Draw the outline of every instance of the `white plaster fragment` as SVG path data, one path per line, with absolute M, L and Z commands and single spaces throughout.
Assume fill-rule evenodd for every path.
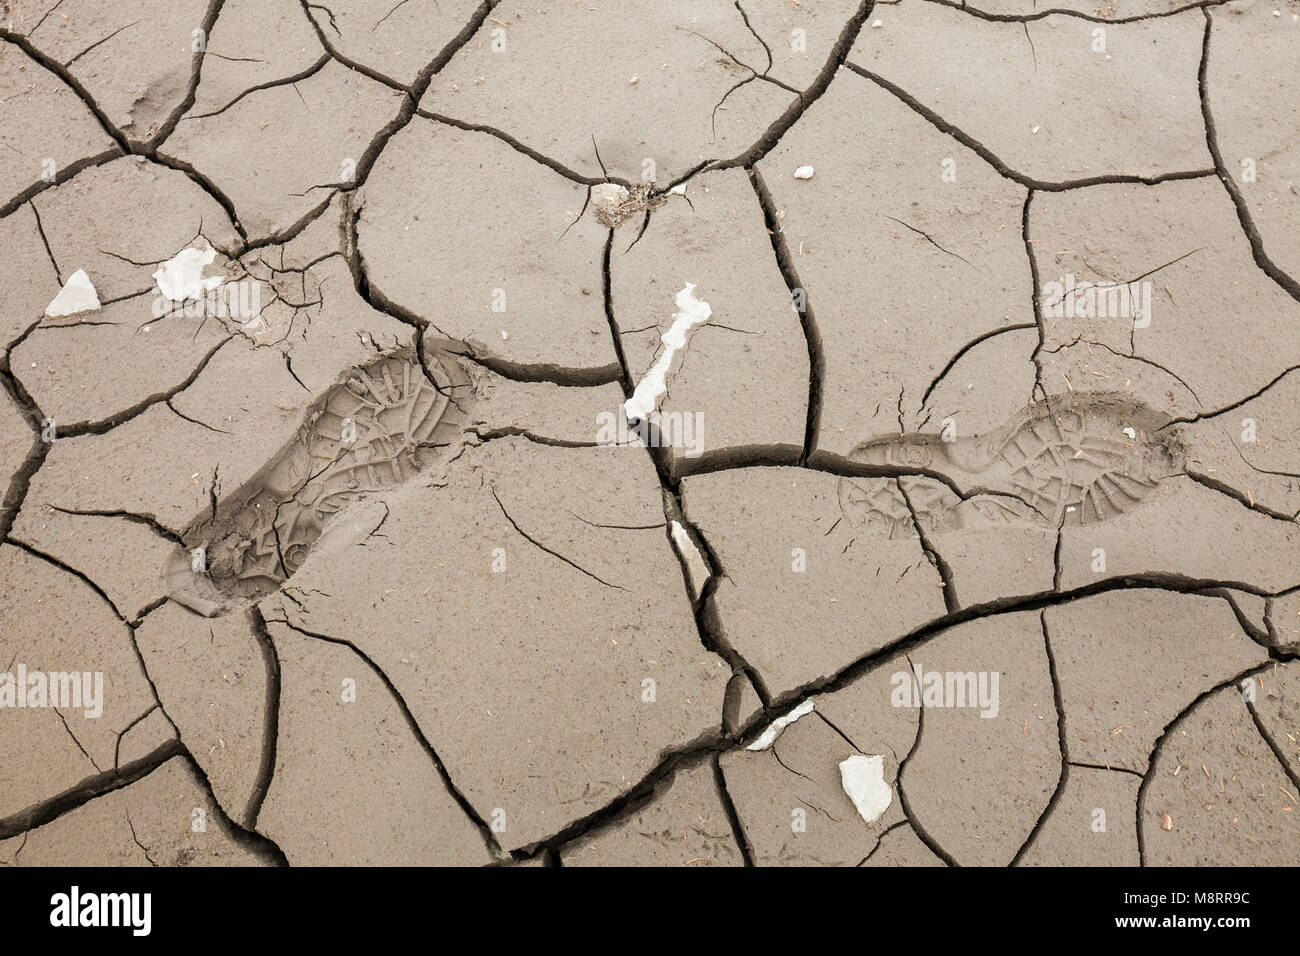
M 814 710 L 814 700 L 810 698 L 801 703 L 787 714 L 774 720 L 764 731 L 761 736 L 745 748 L 750 751 L 761 751 L 769 749 L 786 727 Z
M 202 297 L 225 282 L 225 276 L 203 276 L 204 267 L 212 264 L 216 256 L 215 249 L 202 250 L 194 247 L 188 247 L 163 264 L 153 275 L 160 293 L 172 302 L 181 302 Z
M 869 824 L 875 823 L 889 807 L 892 801 L 892 788 L 884 776 L 884 757 L 879 755 L 865 755 L 855 754 L 839 763 L 843 788 L 864 821 Z
M 1136 439 L 1136 432 L 1131 426 L 1127 426 L 1122 429 L 1122 433 L 1131 439 Z
M 675 299 L 678 310 L 670 327 L 661 337 L 663 348 L 658 359 L 637 385 L 633 395 L 624 404 L 625 415 L 629 422 L 644 420 L 657 406 L 666 389 L 666 377 L 677 352 L 685 347 L 689 334 L 693 328 L 706 322 L 712 314 L 709 304 L 694 295 L 695 285 L 688 282 L 677 294 Z
M 672 187 L 668 192 L 671 195 L 685 195 L 687 187 L 687 183 L 682 183 Z
M 814 167 L 810 165 L 805 165 L 797 168 L 794 173 L 794 178 L 802 180 L 807 180 L 812 178 L 814 174 Z
M 50 302 L 45 311 L 45 316 L 49 318 L 61 318 L 99 310 L 101 306 L 97 293 L 85 271 L 78 268 L 68 279 L 56 297 Z

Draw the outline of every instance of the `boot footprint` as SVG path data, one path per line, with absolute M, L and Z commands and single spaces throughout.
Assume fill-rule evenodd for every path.
M 960 487 L 982 491 L 964 500 L 942 482 L 927 477 L 879 478 L 844 477 L 839 480 L 839 503 L 845 519 L 866 533 L 914 532 L 912 511 L 925 531 L 961 527 L 977 516 L 999 520 L 1035 522 L 1050 525 L 1096 523 L 1125 514 L 1140 506 L 1164 477 L 1182 471 L 1182 453 L 1175 440 L 1159 430 L 1170 420 L 1147 406 L 1113 393 L 1092 393 L 1040 402 L 998 433 L 946 442 L 936 435 L 914 435 L 877 439 L 859 445 L 850 458 L 863 463 L 929 469 L 951 477 Z
M 437 458 L 439 451 L 457 441 L 464 416 L 458 403 L 468 396 L 469 380 L 451 355 L 431 355 L 428 376 L 414 350 L 402 348 L 349 371 L 308 407 L 296 435 L 249 481 L 219 502 L 214 512 L 197 516 L 181 535 L 185 547 L 173 554 L 164 573 L 171 598 L 209 617 L 221 612 L 226 601 L 252 601 L 276 589 L 299 568 L 331 518 L 349 505 L 374 492 L 390 489 L 407 481 Z

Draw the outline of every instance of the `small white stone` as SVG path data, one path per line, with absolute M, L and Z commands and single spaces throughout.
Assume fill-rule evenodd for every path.
M 884 777 L 884 757 L 879 755 L 865 755 L 856 754 L 849 757 L 839 764 L 842 786 L 863 820 L 872 825 L 885 813 L 892 801 L 892 788 Z
M 1136 433 L 1134 429 L 1130 426 L 1125 426 L 1122 430 L 1123 434 L 1132 439 L 1136 439 Z
M 810 165 L 805 165 L 797 168 L 794 173 L 794 178 L 802 180 L 807 180 L 812 178 L 814 174 L 814 167 Z
M 875 20 L 871 25 L 872 29 L 879 29 L 883 27 L 883 20 Z
M 99 310 L 101 306 L 97 293 L 84 270 L 79 269 L 70 276 L 57 296 L 50 302 L 45 311 L 45 316 L 49 318 L 61 318 Z
M 500 333 L 503 340 L 509 340 L 509 333 L 505 330 L 500 330 Z

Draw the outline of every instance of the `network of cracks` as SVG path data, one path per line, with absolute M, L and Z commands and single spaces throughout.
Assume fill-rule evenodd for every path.
M 276 12 L 215 0 L 193 12 L 216 45 L 225 21 L 314 43 L 320 59 L 243 86 L 204 50 L 123 105 L 56 49 L 41 15 L 0 27 L 6 56 L 41 76 L 90 150 L 50 178 L 8 185 L 0 227 L 35 250 L 16 273 L 40 309 L 74 269 L 93 262 L 99 315 L 14 324 L 0 369 L 10 422 L 0 556 L 15 662 L 56 670 L 48 631 L 110 675 L 114 707 L 102 725 L 67 708 L 27 711 L 23 742 L 0 752 L 5 763 L 59 770 L 18 772 L 0 810 L 0 861 L 54 863 L 92 827 L 106 863 L 246 863 L 663 864 L 970 864 L 1296 862 L 1300 857 L 1296 637 L 1300 608 L 1295 355 L 1286 321 L 1260 361 L 1196 365 L 1180 342 L 1050 320 L 1039 298 L 1052 269 L 1100 257 L 1099 278 L 1158 280 L 1157 308 L 1179 310 L 1208 268 L 1232 276 L 1275 315 L 1294 316 L 1300 294 L 1272 205 L 1262 212 L 1221 146 L 1231 102 L 1211 97 L 1212 58 L 1251 4 L 1210 2 L 1116 17 L 1078 9 L 994 14 L 933 1 L 821 4 L 801 68 L 781 63 L 787 20 L 742 2 L 712 4 L 699 30 L 678 23 L 663 42 L 665 64 L 695 63 L 701 102 L 666 90 L 665 103 L 708 118 L 659 183 L 639 182 L 616 125 L 605 139 L 539 138 L 532 115 L 471 98 L 496 30 L 551 43 L 510 0 L 439 7 L 436 48 L 414 65 L 367 48 L 359 14 L 302 2 Z M 1197 142 L 1156 170 L 1061 173 L 1007 132 L 901 81 L 889 33 L 908 18 L 1040 43 L 1048 71 L 1064 30 L 1095 25 L 1189 51 Z M 927 160 L 955 152 L 996 200 L 938 208 L 982 220 L 980 240 L 924 210 L 864 235 L 909 258 L 887 282 L 916 271 L 1026 313 L 946 336 L 884 361 L 871 355 L 883 327 L 850 279 L 839 289 L 803 244 L 832 246 L 855 225 L 794 191 L 792 158 L 825 149 L 843 99 L 865 93 Z M 359 116 L 385 114 L 361 140 L 341 181 L 310 168 L 259 193 L 220 167 L 194 133 L 338 72 Z M 595 421 L 625 407 L 667 344 L 674 294 L 688 276 L 714 311 L 669 364 L 662 410 L 700 412 L 716 437 L 700 458 L 654 443 L 597 441 Z M 502 245 L 561 305 L 493 314 L 427 293 L 425 270 L 386 228 L 466 228 L 467 262 L 433 279 L 452 288 Z M 1167 213 L 1213 201 L 1215 250 L 1142 261 L 1068 226 L 1076 196 Z M 231 281 L 261 284 L 259 325 L 208 312 L 149 314 L 151 273 L 198 230 Z M 465 176 L 529 184 L 498 200 L 569 210 L 562 230 L 515 218 L 474 233 L 451 197 L 391 190 L 414 175 L 448 176 L 436 149 L 484 160 Z M 77 208 L 138 189 L 176 194 L 176 235 L 128 257 L 100 232 L 83 241 Z M 105 384 L 79 334 L 143 350 L 142 369 Z M 730 282 L 782 320 L 746 322 Z M 972 689 L 971 701 L 925 692 L 932 675 Z M 843 163 L 833 152 L 799 180 L 811 187 Z M 987 269 L 1010 261 L 1024 274 L 989 286 Z M 527 258 L 542 236 L 559 251 L 547 262 Z M 545 335 L 507 324 L 533 309 Z M 651 77 L 619 78 L 618 100 Z

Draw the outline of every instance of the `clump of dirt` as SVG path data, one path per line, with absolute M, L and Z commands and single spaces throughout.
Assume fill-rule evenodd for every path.
M 636 218 L 648 210 L 660 207 L 667 202 L 667 194 L 657 190 L 654 181 L 626 187 L 613 183 L 601 183 L 590 188 L 590 199 L 598 221 L 607 227 L 616 228 L 628 220 Z

